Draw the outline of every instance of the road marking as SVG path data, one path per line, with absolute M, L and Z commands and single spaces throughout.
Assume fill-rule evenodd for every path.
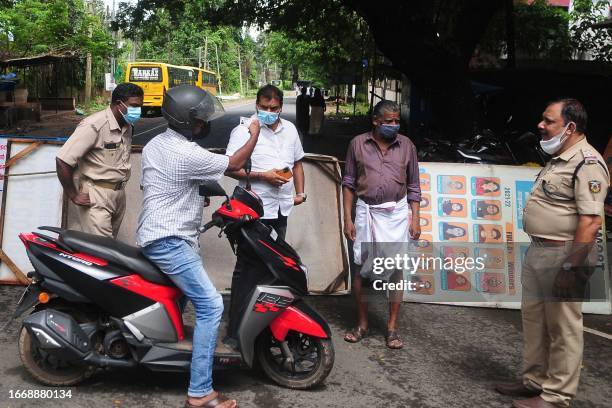
M 611 340 L 612 340 L 612 335 L 607 333 L 602 332 L 597 330 L 586 327 L 584 327 L 583 330 L 588 333 Z
M 149 132 L 156 129 L 160 128 L 164 126 L 167 126 L 167 122 L 163 121 L 165 122 L 161 124 L 143 131 L 136 134 L 131 137 L 136 137 Z

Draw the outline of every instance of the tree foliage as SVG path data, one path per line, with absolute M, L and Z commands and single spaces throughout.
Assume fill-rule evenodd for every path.
M 242 88 L 244 92 L 257 86 L 256 53 L 256 43 L 239 27 L 212 25 L 199 14 L 200 1 L 190 0 L 166 5 L 161 3 L 154 9 L 142 9 L 147 4 L 139 3 L 134 4 L 122 3 L 118 14 L 119 22 L 126 36 L 136 41 L 137 59 L 153 60 L 182 65 L 198 66 L 200 54 L 203 66 L 207 63 L 210 70 L 217 71 L 217 60 L 218 58 L 223 93 L 241 91 L 239 65 L 242 70 Z
M 612 37 L 609 30 L 597 29 L 591 28 L 594 24 L 602 22 L 605 18 L 606 13 L 610 7 L 609 1 L 603 0 L 598 0 L 596 3 L 591 0 L 574 0 L 574 8 L 570 15 L 570 27 L 571 43 L 576 56 L 584 58 L 591 57 L 597 61 L 612 62 Z
M 206 24 L 209 30 L 223 29 L 229 26 L 243 28 L 258 25 L 260 32 L 257 46 L 251 56 L 257 57 L 259 71 L 268 72 L 271 64 L 279 65 L 283 77 L 273 79 L 309 79 L 325 85 L 333 83 L 339 73 L 348 63 L 361 61 L 365 50 L 371 50 L 371 39 L 368 35 L 367 26 L 355 12 L 345 8 L 339 0 L 303 2 L 288 2 L 288 8 L 276 1 L 269 2 L 269 7 L 249 1 L 239 2 L 183 0 L 159 1 L 155 0 L 141 0 L 134 4 L 125 6 L 122 12 L 122 25 L 132 38 L 152 38 L 152 32 L 144 26 L 154 25 L 158 14 L 166 13 L 173 30 L 181 31 L 186 20 L 196 21 L 200 24 Z M 198 31 L 188 31 L 193 36 Z
M 612 39 L 606 30 L 594 30 L 591 25 L 602 21 L 609 6 L 609 2 L 605 0 L 600 0 L 595 3 L 591 0 L 574 0 L 573 9 L 569 14 L 565 9 L 549 5 L 546 0 L 536 0 L 532 3 L 517 3 L 514 7 L 515 38 L 516 54 L 518 58 L 550 60 L 568 60 L 572 58 L 612 61 Z M 481 42 L 481 49 L 497 56 L 508 53 L 506 39 L 506 10 L 500 10 L 493 19 L 488 31 Z
M 101 2 L 95 4 L 95 8 L 93 13 L 86 12 L 84 4 L 81 0 L 15 0 L 10 6 L 0 9 L 0 35 L 5 37 L 3 43 L 6 45 L 3 50 L 4 56 L 19 57 L 29 56 L 54 51 L 74 51 L 80 54 L 91 52 L 94 56 L 102 58 L 110 55 L 113 48 L 112 38 L 103 23 L 102 14 L 103 6 Z M 9 35 L 13 41 L 8 41 Z

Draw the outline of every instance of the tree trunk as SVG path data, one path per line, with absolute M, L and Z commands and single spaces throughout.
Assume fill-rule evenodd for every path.
M 292 83 L 296 83 L 299 79 L 299 68 L 297 64 L 293 64 L 292 67 Z

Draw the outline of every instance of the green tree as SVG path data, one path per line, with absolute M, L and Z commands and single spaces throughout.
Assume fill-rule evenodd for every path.
M 201 18 L 198 1 L 183 2 L 180 14 L 172 7 L 160 7 L 149 13 L 140 13 L 136 5 L 125 3 L 120 4 L 119 23 L 127 37 L 133 39 L 137 44 L 137 58 L 164 62 L 181 65 L 198 66 L 198 58 L 201 51 L 203 63 L 207 60 L 209 69 L 217 71 L 217 52 L 223 93 L 236 92 L 241 89 L 238 59 L 240 48 L 240 56 L 244 90 L 256 88 L 257 82 L 257 75 L 255 59 L 256 46 L 253 40 L 238 27 L 222 26 L 213 26 Z M 206 42 L 208 46 L 208 54 L 204 53 Z
M 13 38 L 8 54 L 13 57 L 24 57 L 52 51 L 74 51 L 80 54 L 91 52 L 94 56 L 103 58 L 109 55 L 113 47 L 112 39 L 103 24 L 101 17 L 101 3 L 97 4 L 97 13 L 92 14 L 86 12 L 83 2 L 79 0 L 16 0 L 11 7 L 0 10 L 0 29 L 6 33 L 10 32 Z
M 593 25 L 604 20 L 606 13 L 610 6 L 609 2 L 605 0 L 600 0 L 594 3 L 592 0 L 574 0 L 574 8 L 570 15 L 570 29 L 571 41 L 576 57 L 584 58 L 590 56 L 597 61 L 612 62 L 612 37 L 609 30 L 597 30 L 592 28 Z
M 438 123 L 444 132 L 452 138 L 472 134 L 473 98 L 468 72 L 468 65 L 475 48 L 496 11 L 502 7 L 503 1 L 479 0 L 415 0 L 399 2 L 390 0 L 252 0 L 231 1 L 225 0 L 199 1 L 200 17 L 214 23 L 230 24 L 241 27 L 246 24 L 256 24 L 269 30 L 285 32 L 294 38 L 318 41 L 325 54 L 327 72 L 335 78 L 348 66 L 354 65 L 365 55 L 370 55 L 368 37 L 372 35 L 378 49 L 392 62 L 394 67 L 408 76 L 411 80 L 414 88 L 418 88 L 429 99 Z M 160 7 L 170 8 L 177 17 L 181 15 L 189 1 L 175 0 L 140 0 L 135 7 L 135 16 L 145 16 Z
M 515 29 L 515 35 L 514 39 L 517 58 L 538 59 L 568 59 L 571 52 L 571 46 L 569 32 L 569 15 L 565 10 L 549 5 L 546 0 L 536 0 L 531 3 L 515 3 L 512 16 Z M 508 53 L 506 22 L 508 9 L 497 11 L 479 45 L 480 49 L 496 56 Z

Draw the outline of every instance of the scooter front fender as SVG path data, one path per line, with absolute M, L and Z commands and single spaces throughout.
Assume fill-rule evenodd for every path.
M 331 338 L 331 331 L 326 321 L 313 309 L 304 302 L 300 301 L 290 306 L 270 323 L 270 327 L 273 337 L 278 341 L 284 341 L 289 331 L 293 331 L 306 334 L 314 337 L 327 338 Z

